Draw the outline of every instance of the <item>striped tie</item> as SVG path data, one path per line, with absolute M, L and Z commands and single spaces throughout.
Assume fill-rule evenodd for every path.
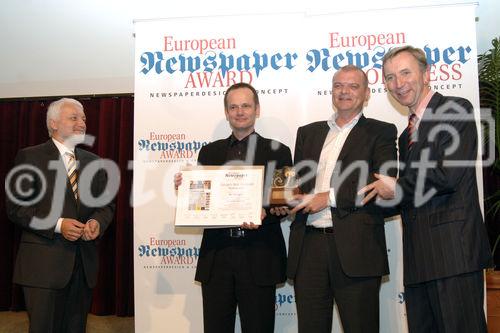
M 71 185 L 74 196 L 77 201 L 78 199 L 78 183 L 77 185 L 78 177 L 76 165 L 76 162 L 74 154 L 69 152 L 64 153 L 68 156 L 68 169 L 67 167 L 68 173 L 68 178 Z
M 409 118 L 408 125 L 408 150 L 410 150 L 412 146 L 415 141 L 415 137 L 416 127 L 418 120 L 418 116 L 417 118 L 416 114 L 412 113 Z

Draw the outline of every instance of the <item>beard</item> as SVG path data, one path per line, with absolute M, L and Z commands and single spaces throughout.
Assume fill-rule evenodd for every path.
M 81 134 L 74 134 L 70 136 L 65 140 L 64 144 L 69 147 L 74 148 L 76 145 L 84 143 L 87 140 L 86 135 L 85 133 Z

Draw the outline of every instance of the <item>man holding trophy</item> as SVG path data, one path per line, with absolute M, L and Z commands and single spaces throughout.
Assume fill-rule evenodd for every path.
M 374 172 L 395 176 L 397 172 L 395 164 L 389 170 L 387 162 L 397 161 L 396 139 L 397 131 L 394 125 L 364 117 L 362 110 L 370 95 L 366 73 L 351 64 L 338 70 L 333 76 L 332 89 L 332 102 L 336 111 L 328 121 L 315 122 L 299 128 L 297 132 L 294 160 L 294 167 L 300 179 L 300 189 L 303 194 L 295 195 L 296 205 L 290 213 L 297 213 L 291 225 L 287 274 L 294 282 L 298 319 L 299 332 L 331 332 L 334 301 L 337 303 L 341 321 L 345 332 L 379 332 L 379 293 L 382 276 L 389 273 L 385 236 L 383 210 L 372 201 L 361 207 L 361 198 L 357 194 L 358 190 L 375 179 Z

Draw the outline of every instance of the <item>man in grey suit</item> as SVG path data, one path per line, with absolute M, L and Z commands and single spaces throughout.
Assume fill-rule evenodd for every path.
M 6 182 L 7 199 L 6 206 L 9 219 L 22 229 L 22 233 L 14 271 L 14 282 L 23 286 L 23 290 L 30 323 L 30 332 L 46 333 L 51 332 L 85 332 L 87 315 L 90 309 L 92 289 L 97 283 L 98 257 L 95 240 L 102 235 L 112 220 L 114 212 L 114 204 L 107 192 L 107 176 L 100 163 L 99 157 L 74 146 L 83 139 L 86 130 L 85 115 L 82 104 L 73 99 L 64 98 L 54 102 L 49 106 L 47 114 L 47 128 L 51 138 L 45 143 L 20 150 L 16 156 L 14 169 L 10 172 Z M 82 173 L 90 164 L 91 168 L 98 167 L 92 178 Z
M 362 110 L 370 95 L 366 73 L 351 64 L 338 70 L 332 79 L 332 101 L 336 111 L 329 120 L 311 123 L 298 129 L 294 157 L 294 164 L 300 177 L 304 182 L 300 187 L 304 195 L 299 196 L 300 203 L 290 212 L 297 214 L 290 228 L 289 250 L 287 276 L 294 281 L 297 308 L 299 332 L 330 333 L 332 328 L 333 304 L 337 304 L 344 332 L 379 332 L 379 293 L 382 276 L 389 273 L 385 235 L 383 211 L 373 203 L 360 207 L 356 192 L 373 179 L 373 173 L 382 173 L 385 163 L 397 159 L 396 142 L 396 127 L 391 124 L 364 117 Z M 391 170 L 393 177 L 398 170 Z M 304 180 L 307 175 L 312 176 L 309 180 Z
M 403 224 L 403 253 L 405 294 L 409 332 L 487 332 L 483 308 L 484 296 L 483 269 L 491 265 L 491 255 L 479 203 L 475 169 L 478 145 L 477 132 L 472 105 L 468 100 L 457 97 L 447 97 L 429 89 L 430 71 L 423 50 L 408 46 L 391 49 L 383 58 L 383 72 L 387 89 L 397 102 L 410 110 L 409 125 L 399 138 L 400 160 L 399 179 L 378 175 L 378 180 L 364 188 L 360 193 L 368 193 L 364 200 L 368 201 L 377 196 L 382 199 L 393 199 L 399 203 Z

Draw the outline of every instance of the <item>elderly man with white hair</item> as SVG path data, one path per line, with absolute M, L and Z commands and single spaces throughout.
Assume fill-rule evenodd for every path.
M 6 205 L 8 216 L 13 223 L 22 229 L 22 233 L 14 271 L 14 282 L 22 286 L 30 322 L 30 332 L 85 332 L 87 316 L 91 303 L 92 288 L 97 284 L 98 258 L 96 241 L 104 232 L 113 219 L 114 211 L 114 204 L 111 197 L 105 195 L 108 181 L 98 156 L 74 146 L 82 141 L 86 131 L 86 118 L 82 104 L 74 99 L 64 98 L 54 102 L 49 106 L 47 114 L 47 126 L 50 139 L 44 143 L 19 150 L 15 160 L 15 166 L 8 175 L 6 182 L 7 201 Z M 97 170 L 92 177 L 79 177 L 87 165 L 98 163 Z

